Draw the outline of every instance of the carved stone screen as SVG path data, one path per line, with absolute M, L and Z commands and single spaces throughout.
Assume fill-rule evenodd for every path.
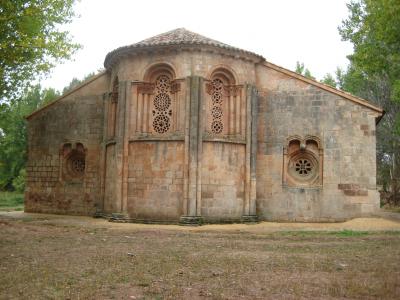
M 156 79 L 155 88 L 155 96 L 153 102 L 154 108 L 152 112 L 153 116 L 153 121 L 152 123 L 154 131 L 161 134 L 166 132 L 170 129 L 171 125 L 171 121 L 170 119 L 172 115 L 171 104 L 170 89 L 171 91 L 171 82 L 169 77 L 165 75 L 161 75 Z

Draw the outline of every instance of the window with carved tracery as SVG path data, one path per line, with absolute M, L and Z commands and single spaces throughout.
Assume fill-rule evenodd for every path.
M 223 96 L 223 83 L 221 79 L 217 78 L 212 81 L 212 95 L 211 93 L 212 101 L 212 106 L 211 113 L 212 117 L 211 130 L 214 134 L 218 134 L 222 133 L 223 129 L 223 124 L 222 120 L 223 112 L 222 108 Z
M 63 164 L 63 176 L 64 180 L 81 181 L 85 173 L 86 165 L 86 150 L 82 143 L 76 143 L 74 148 L 74 145 L 70 143 L 63 144 L 63 146 L 60 153 L 62 158 Z
M 71 155 L 67 161 L 67 166 L 69 174 L 75 177 L 79 177 L 83 175 L 84 174 L 85 166 L 85 159 L 83 155 Z
M 290 186 L 313 186 L 321 184 L 322 173 L 322 150 L 320 146 L 319 141 L 316 137 L 306 137 L 305 139 L 298 137 L 291 138 L 284 152 L 284 163 L 285 167 L 284 182 Z
M 229 136 L 238 135 L 241 131 L 241 105 L 240 93 L 237 85 L 235 77 L 229 68 L 220 66 L 214 69 L 211 74 L 210 80 L 206 82 L 205 88 L 208 95 L 207 98 L 206 109 L 207 113 L 205 129 L 207 136 L 219 138 L 225 138 Z
M 171 125 L 171 118 L 172 114 L 171 103 L 171 82 L 170 78 L 166 75 L 161 75 L 156 78 L 155 85 L 155 94 L 153 102 L 154 106 L 153 115 L 153 123 L 152 123 L 154 131 L 161 134 L 166 133 L 170 129 Z

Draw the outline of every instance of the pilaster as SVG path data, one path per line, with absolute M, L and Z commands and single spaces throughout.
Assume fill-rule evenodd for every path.
M 242 218 L 243 222 L 253 222 L 257 221 L 256 208 L 256 171 L 257 139 L 257 124 L 258 102 L 258 93 L 256 88 L 251 85 L 246 85 L 246 111 L 247 109 L 246 118 L 246 152 L 245 157 L 246 161 L 245 166 L 246 166 L 245 175 L 245 200 Z
M 188 89 L 187 98 L 188 107 L 186 113 L 187 118 L 185 126 L 185 155 L 186 165 L 184 178 L 185 192 L 185 196 L 183 208 L 184 214 L 180 220 L 181 224 L 186 225 L 197 225 L 202 222 L 201 213 L 201 164 L 202 142 L 202 100 L 201 89 L 203 80 L 200 77 L 195 76 L 187 78 L 187 85 Z
M 126 109 L 126 88 L 127 84 L 124 80 L 123 82 L 119 82 L 119 95 L 117 111 L 117 118 L 115 139 L 116 143 L 116 166 L 117 170 L 116 183 L 116 198 L 117 210 L 119 210 L 114 213 L 121 213 L 123 208 L 123 197 L 124 191 L 123 184 L 126 180 L 124 177 L 124 159 L 125 155 L 124 151 L 125 147 L 125 135 Z

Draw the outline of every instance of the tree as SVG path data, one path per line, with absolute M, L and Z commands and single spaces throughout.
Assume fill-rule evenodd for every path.
M 91 78 L 95 76 L 96 74 L 93 72 L 92 72 L 88 74 L 81 80 L 75 77 L 72 79 L 68 86 L 64 87 L 62 93 L 62 94 L 66 94 L 68 92 L 72 90 L 78 86 L 82 83 Z
M 80 48 L 80 45 L 73 43 L 68 32 L 60 29 L 60 25 L 66 24 L 71 22 L 75 15 L 73 8 L 75 0 L 1 0 L 0 6 L 0 101 L 10 100 L 17 97 L 20 93 L 28 84 L 32 80 L 38 76 L 48 73 L 55 64 L 70 58 L 75 51 Z
M 400 72 L 400 0 L 356 0 L 348 4 L 350 14 L 339 29 L 342 39 L 352 42 L 354 47 L 354 53 L 348 57 L 350 61 L 350 66 L 346 72 L 341 71 L 337 73 L 340 88 L 373 101 L 384 109 L 386 114 L 377 129 L 377 140 L 378 178 L 383 185 L 390 186 L 393 202 L 400 203 Z
M 0 190 L 14 190 L 23 191 L 25 183 L 25 166 L 27 157 L 26 124 L 25 116 L 40 108 L 54 100 L 62 94 L 52 88 L 43 89 L 39 84 L 24 91 L 23 96 L 12 102 L 0 104 Z M 94 73 L 90 73 L 81 80 L 75 78 L 63 89 L 63 93 L 67 92 L 88 79 L 94 76 Z
M 298 60 L 296 63 L 296 67 L 295 72 L 306 77 L 311 79 L 315 79 L 316 78 L 312 76 L 311 73 L 308 68 L 305 68 L 304 63 L 300 63 Z
M 332 74 L 328 73 L 323 77 L 324 78 L 320 81 L 323 83 L 331 86 L 335 88 L 337 87 L 337 84 Z

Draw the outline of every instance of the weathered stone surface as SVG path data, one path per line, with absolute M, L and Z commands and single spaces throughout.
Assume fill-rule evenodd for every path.
M 118 49 L 108 56 L 106 72 L 99 75 L 54 103 L 28 117 L 28 135 L 29 153 L 27 171 L 26 210 L 32 212 L 44 212 L 69 214 L 122 216 L 121 220 L 148 222 L 180 222 L 184 224 L 198 224 L 202 222 L 237 222 L 258 220 L 303 221 L 338 221 L 369 214 L 380 206 L 376 183 L 375 122 L 383 111 L 363 100 L 308 79 L 267 62 L 260 56 L 207 39 L 180 29 L 135 45 Z M 298 180 L 286 181 L 294 173 Z
M 103 93 L 108 90 L 109 80 L 107 73 L 99 76 L 67 96 L 30 117 L 28 124 L 28 152 L 27 175 L 27 187 L 25 193 L 25 210 L 29 212 L 38 212 L 68 214 L 89 215 L 94 213 L 100 204 L 101 194 L 100 183 L 101 161 L 100 162 L 103 125 Z M 62 171 L 63 159 L 61 151 L 62 146 L 67 143 L 75 144 L 82 143 L 86 149 L 86 157 L 85 176 L 77 180 L 65 180 Z

